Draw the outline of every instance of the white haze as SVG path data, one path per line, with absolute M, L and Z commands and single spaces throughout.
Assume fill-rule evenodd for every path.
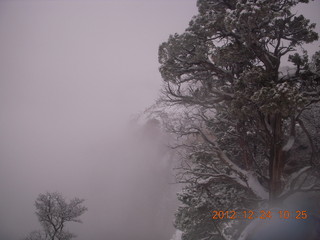
M 71 230 L 78 235 L 79 240 L 111 240 L 143 239 L 154 231 L 172 231 L 172 204 L 161 197 L 164 191 L 158 188 L 167 184 L 166 174 L 154 173 L 160 167 L 152 164 L 158 160 L 154 155 L 158 148 L 157 144 L 144 148 L 145 141 L 138 142 L 126 133 L 131 127 L 128 123 L 132 116 L 144 110 L 157 99 L 161 78 L 158 70 L 157 53 L 159 44 L 167 39 L 170 34 L 178 31 L 182 32 L 190 19 L 196 12 L 195 1 L 55 1 L 0 1 L 0 182 L 0 239 L 11 240 L 21 239 L 26 233 L 41 228 L 35 215 L 34 201 L 39 193 L 50 191 L 58 191 L 69 198 L 77 196 L 86 199 L 85 204 L 89 210 L 82 216 L 83 224 L 69 224 Z M 167 216 L 161 216 L 160 201 L 168 203 Z M 169 186 L 167 195 L 174 197 Z M 160 217 L 166 221 L 161 226 Z
M 171 180 L 169 158 L 162 147 L 166 138 L 158 138 L 148 134 L 137 135 L 128 123 L 132 116 L 144 110 L 157 98 L 161 82 L 161 78 L 158 69 L 157 53 L 159 44 L 167 39 L 170 34 L 183 31 L 191 18 L 197 12 L 195 0 L 130 0 L 90 1 L 62 0 L 0 1 L 0 224 L 0 240 L 18 240 L 31 231 L 41 228 L 34 213 L 34 201 L 39 193 L 56 190 L 69 198 L 76 196 L 86 199 L 85 204 L 89 210 L 82 216 L 84 224 L 70 224 L 70 229 L 77 234 L 79 240 L 142 240 L 146 239 L 161 240 L 173 231 L 171 227 L 173 209 L 176 205 L 174 198 L 175 187 L 168 184 Z M 314 22 L 318 20 L 319 6 L 318 2 L 308 9 Z

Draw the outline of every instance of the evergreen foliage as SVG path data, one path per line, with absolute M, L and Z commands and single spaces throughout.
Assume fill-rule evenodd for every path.
M 162 114 L 168 131 L 178 136 L 177 147 L 180 151 L 182 160 L 178 175 L 178 181 L 185 184 L 183 190 L 178 196 L 183 205 L 177 210 L 175 226 L 183 232 L 182 240 L 209 239 L 249 239 L 249 232 L 244 221 L 225 219 L 211 221 L 212 210 L 226 210 L 269 209 L 282 204 L 284 200 L 295 194 L 309 192 L 316 192 L 320 190 L 319 127 L 317 120 L 319 116 L 320 89 L 319 52 L 315 53 L 310 61 L 307 52 L 299 54 L 297 49 L 305 43 L 310 43 L 318 39 L 318 34 L 314 31 L 315 25 L 303 16 L 293 13 L 292 8 L 309 0 L 198 0 L 197 4 L 199 12 L 190 22 L 188 27 L 184 33 L 171 35 L 168 40 L 160 45 L 159 52 L 160 71 L 164 81 L 163 94 L 161 102 L 168 107 L 175 105 L 180 106 L 174 115 Z M 280 71 L 280 66 L 286 58 L 294 64 L 295 72 L 284 73 Z

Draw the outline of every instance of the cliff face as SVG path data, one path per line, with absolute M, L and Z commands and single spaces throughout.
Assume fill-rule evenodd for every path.
M 141 126 L 135 125 L 131 126 L 131 132 L 126 139 L 124 139 L 118 152 L 117 160 L 124 162 L 121 165 L 124 174 L 118 174 L 115 180 L 117 188 L 119 203 L 116 207 L 118 210 L 117 217 L 118 219 L 111 235 L 115 239 L 147 240 L 151 239 L 156 240 L 170 239 L 174 231 L 173 223 L 174 217 L 174 212 L 177 207 L 176 193 L 180 187 L 176 184 L 173 184 L 175 181 L 172 170 L 173 162 L 173 154 L 168 145 L 169 137 L 161 131 L 158 121 L 153 119 L 148 121 Z

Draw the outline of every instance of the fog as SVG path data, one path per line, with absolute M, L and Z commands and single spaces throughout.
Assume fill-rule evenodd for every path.
M 170 33 L 183 32 L 192 16 L 196 14 L 196 0 L 131 0 L 89 1 L 63 0 L 26 1 L 0 1 L 0 194 L 0 239 L 7 240 L 21 239 L 30 232 L 41 228 L 35 213 L 34 202 L 39 193 L 58 191 L 68 198 L 77 197 L 84 198 L 88 210 L 81 218 L 84 222 L 66 225 L 77 235 L 77 240 L 151 240 L 167 240 L 173 232 L 173 212 L 177 205 L 175 194 L 178 187 L 174 184 L 171 170 L 172 162 L 171 152 L 165 147 L 168 139 L 153 122 L 140 125 L 133 124 L 132 118 L 154 102 L 158 96 L 161 83 L 157 53 L 159 44 L 167 39 Z M 319 2 L 308 10 L 313 21 L 318 20 Z
M 196 6 L 194 1 L 60 1 L 0 1 L 0 110 L 0 239 L 11 240 L 20 239 L 33 230 L 42 229 L 35 214 L 34 202 L 39 193 L 58 191 L 68 198 L 77 197 L 84 198 L 88 211 L 81 217 L 83 224 L 66 224 L 79 240 L 120 239 L 143 240 L 153 234 L 155 240 L 168 235 L 172 228 L 172 214 L 174 207 L 174 185 L 170 185 L 170 168 L 162 151 L 163 142 L 146 140 L 138 126 L 134 128 L 129 123 L 134 116 L 153 103 L 158 96 L 161 80 L 158 70 L 157 53 L 159 44 L 167 39 L 170 33 L 182 32 L 196 11 Z

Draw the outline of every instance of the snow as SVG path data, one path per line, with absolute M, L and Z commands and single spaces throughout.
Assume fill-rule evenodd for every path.
M 295 141 L 295 137 L 291 135 L 289 138 L 289 139 L 286 144 L 287 145 L 283 146 L 282 150 L 286 152 L 290 150 L 292 147 Z
M 182 238 L 182 231 L 178 230 L 176 230 L 176 231 L 170 240 L 181 240 Z
M 237 239 L 240 240 L 246 240 L 253 231 L 254 230 L 258 227 L 261 221 L 262 220 L 258 218 L 256 219 L 251 222 L 246 227 L 242 232 L 239 238 Z
M 277 85 L 278 91 L 284 93 L 288 92 L 288 90 L 289 90 L 286 82 L 282 83 L 281 83 Z
M 205 179 L 202 179 L 198 180 L 198 184 L 204 185 L 209 183 L 213 178 L 214 177 L 209 177 Z
M 248 173 L 247 176 L 247 183 L 248 185 L 256 195 L 260 197 L 260 198 L 265 200 L 268 199 L 269 195 L 267 191 L 265 189 L 259 182 L 257 178 L 254 173 Z
M 296 172 L 292 174 L 287 182 L 285 187 L 284 190 L 280 196 L 280 197 L 288 193 L 288 191 L 290 191 L 293 186 L 292 185 L 294 182 L 295 181 L 303 174 L 308 171 L 311 167 L 312 166 L 307 166 L 305 167 L 300 169 Z
M 235 181 L 236 181 L 240 184 L 246 187 L 248 187 L 259 197 L 263 200 L 269 199 L 268 198 L 268 193 L 264 188 L 259 182 L 255 174 L 255 173 L 244 170 L 239 167 L 231 161 L 223 151 L 220 151 L 219 157 L 229 166 L 229 168 L 233 170 L 235 174 L 231 174 Z M 246 177 L 246 181 L 245 182 L 239 177 L 241 176 Z

